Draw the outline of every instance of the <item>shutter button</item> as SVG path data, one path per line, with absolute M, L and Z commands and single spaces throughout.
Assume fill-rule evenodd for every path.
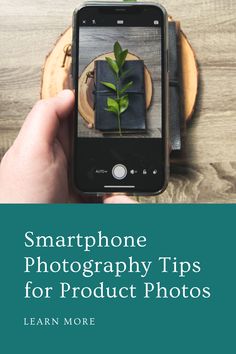
M 121 164 L 119 164 L 115 165 L 112 169 L 112 174 L 115 179 L 120 180 L 124 179 L 125 178 L 127 174 L 127 170 L 125 166 Z

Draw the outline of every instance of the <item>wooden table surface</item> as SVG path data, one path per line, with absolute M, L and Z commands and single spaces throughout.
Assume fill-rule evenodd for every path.
M 180 20 L 183 29 L 195 50 L 199 65 L 200 75 L 200 88 L 196 112 L 193 119 L 186 132 L 184 148 L 180 157 L 174 157 L 171 166 L 171 174 L 169 186 L 165 192 L 158 197 L 140 198 L 141 202 L 178 203 L 236 203 L 236 53 L 236 0 L 163 0 L 162 3 L 176 20 Z M 0 5 L 0 158 L 12 143 L 19 130 L 26 115 L 39 97 L 41 68 L 46 55 L 51 49 L 59 34 L 71 24 L 71 15 L 74 8 L 78 5 L 79 1 L 71 0 L 58 0 L 54 1 L 44 0 L 1 0 Z

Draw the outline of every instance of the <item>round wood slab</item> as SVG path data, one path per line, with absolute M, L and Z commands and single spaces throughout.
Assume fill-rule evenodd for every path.
M 47 56 L 42 70 L 41 85 L 41 98 L 49 98 L 54 96 L 63 89 L 72 88 L 72 82 L 70 73 L 71 67 L 71 56 L 72 28 L 70 27 L 60 36 L 51 52 Z M 196 60 L 194 52 L 185 35 L 181 30 L 180 41 L 180 48 L 182 67 L 183 103 L 185 120 L 188 121 L 193 114 L 196 101 L 198 85 L 198 73 Z M 81 114 L 84 118 L 91 117 L 86 119 L 89 124 L 93 124 L 92 100 L 89 93 L 91 90 L 78 90 L 83 93 L 79 97 Z M 146 67 L 145 72 L 146 98 L 147 108 L 150 104 L 152 93 L 152 87 L 150 75 Z M 86 72 L 93 69 L 93 62 L 91 62 L 81 75 L 79 85 L 84 88 Z M 129 60 L 139 59 L 134 54 L 129 54 Z M 106 57 L 107 53 L 98 58 L 101 59 Z M 92 79 L 88 79 L 87 85 L 89 88 L 89 81 Z

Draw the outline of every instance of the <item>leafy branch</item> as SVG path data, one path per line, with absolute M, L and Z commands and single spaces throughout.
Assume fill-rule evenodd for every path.
M 101 81 L 102 84 L 115 92 L 116 96 L 115 98 L 109 97 L 107 99 L 107 107 L 104 109 L 115 114 L 117 118 L 118 122 L 118 126 L 119 134 L 122 135 L 121 126 L 121 116 L 127 109 L 129 105 L 129 98 L 126 92 L 133 84 L 133 80 L 129 82 L 122 87 L 121 86 L 121 78 L 124 78 L 128 74 L 128 70 L 124 71 L 122 70 L 125 63 L 128 52 L 128 50 L 123 50 L 121 46 L 118 41 L 116 41 L 113 48 L 115 59 L 108 57 L 105 58 L 108 64 L 114 75 L 115 83 Z

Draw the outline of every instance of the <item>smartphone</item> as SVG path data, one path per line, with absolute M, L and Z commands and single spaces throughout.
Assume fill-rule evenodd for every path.
M 74 11 L 73 24 L 72 66 L 75 95 L 76 99 L 74 117 L 73 168 L 73 178 L 76 189 L 83 193 L 95 194 L 124 193 L 130 195 L 154 195 L 162 192 L 167 185 L 169 164 L 168 157 L 168 53 L 167 13 L 162 6 L 150 3 L 120 2 L 87 2 Z

